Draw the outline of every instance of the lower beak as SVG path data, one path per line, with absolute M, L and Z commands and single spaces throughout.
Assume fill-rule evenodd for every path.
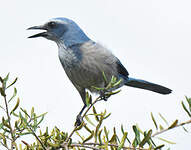
M 47 32 L 41 32 L 43 33 L 39 33 L 28 37 L 29 38 L 44 37 L 46 37 L 48 35 Z M 47 28 L 43 26 L 34 26 L 27 29 L 28 30 L 37 30 L 35 29 L 42 30 L 47 30 Z

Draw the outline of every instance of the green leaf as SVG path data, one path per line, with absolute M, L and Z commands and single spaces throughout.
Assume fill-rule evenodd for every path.
M 152 129 L 151 131 L 150 129 L 144 138 L 140 143 L 139 146 L 141 147 L 145 146 L 143 145 L 148 142 L 151 137 L 152 133 Z
M 123 136 L 120 144 L 119 145 L 117 150 L 121 150 L 123 148 L 125 141 L 125 140 L 127 136 L 127 132 L 125 132 Z
M 121 127 L 121 131 L 124 135 L 124 129 L 122 124 Z
M 189 116 L 190 118 L 191 116 L 191 114 L 187 109 L 183 102 L 183 100 L 181 103 L 183 107 L 183 108 Z
M 99 91 L 102 90 L 104 90 L 104 88 L 99 88 L 94 86 L 90 86 L 93 88 Z
M 16 105 L 14 107 L 10 113 L 11 114 L 17 109 L 20 103 L 20 99 L 18 97 Z
M 38 127 L 40 123 L 44 120 L 44 116 L 42 116 L 40 120 L 37 124 L 37 128 Z
M 166 124 L 168 126 L 169 125 L 167 121 L 162 115 L 160 112 L 159 115 Z
M 83 139 L 83 143 L 84 143 L 92 139 L 94 134 L 94 131 L 92 131 L 90 135 L 91 136 L 88 136 L 84 141 Z
M 109 140 L 108 135 L 109 133 L 104 125 L 104 130 L 105 136 L 107 140 L 108 142 Z
M 0 81 L 3 85 L 3 80 L 1 76 L 0 79 Z
M 6 90 L 7 89 L 16 83 L 16 82 L 18 78 L 14 78 L 16 79 L 8 86 L 7 86 Z
M 167 143 L 172 144 L 176 144 L 176 143 L 165 139 L 160 137 L 156 137 L 159 139 Z
M 84 127 L 89 133 L 93 132 L 87 127 L 87 124 L 85 124 Z
M 158 127 L 154 117 L 151 111 L 151 117 L 154 124 L 156 128 L 157 130 L 158 128 Z
M 34 107 L 32 107 L 31 110 L 31 118 L 33 116 L 34 112 Z
M 8 75 L 2 80 L 5 82 L 7 82 L 9 78 L 9 74 L 11 73 L 6 74 Z
M 94 106 L 93 107 L 93 111 L 95 118 L 96 121 L 99 121 L 99 116 L 98 118 L 97 112 Z
M 138 131 L 142 134 L 144 134 L 144 133 L 139 127 L 137 123 L 136 126 L 136 127 Z
M 122 81 L 122 79 L 118 80 L 115 84 L 114 82 L 113 87 L 118 86 Z
M 80 135 L 78 131 L 75 131 L 76 134 L 80 137 L 83 142 L 85 139 L 84 137 Z
M 14 92 L 12 96 L 9 100 L 8 103 L 15 97 L 17 93 L 17 89 L 15 88 L 14 87 Z
M 96 127 L 95 134 L 95 142 L 97 142 L 97 136 L 101 125 L 103 120 L 103 116 L 101 116 L 100 120 Z
M 120 90 L 116 90 L 118 91 L 112 91 L 107 94 L 111 95 L 109 96 L 114 95 L 118 93 L 122 91 Z
M 105 74 L 103 70 L 102 74 L 104 79 L 105 85 L 107 84 L 107 79 Z
M 23 136 L 24 135 L 33 134 L 33 132 L 24 132 L 22 133 L 17 133 L 17 135 Z
M 48 112 L 46 112 L 37 116 L 35 117 L 38 118 L 39 118 L 46 115 Z M 35 114 L 35 113 L 34 112 L 34 114 Z M 32 119 L 33 119 L 33 118 L 32 117 Z
M 121 125 L 121 130 L 122 134 L 126 133 L 124 131 L 123 125 Z M 126 137 L 126 138 L 129 143 L 130 144 L 131 144 L 130 140 Z
M 138 143 L 137 143 L 138 145 L 141 141 L 140 140 L 140 133 L 136 126 L 134 124 L 133 126 L 133 130 L 135 134 L 135 139 L 136 139 Z
M 20 108 L 23 113 L 24 111 L 24 114 L 28 116 L 30 119 L 30 116 L 27 112 L 27 111 L 22 108 Z
M 90 105 L 90 97 L 88 92 L 86 92 L 86 100 L 85 98 L 86 102 L 86 106 L 89 107 Z
M 87 115 L 86 114 L 85 118 L 89 123 L 95 127 L 95 124 L 91 121 Z
M 22 120 L 25 125 L 28 125 L 27 120 L 22 116 L 21 112 L 19 112 L 19 116 L 21 120 Z
M 113 135 L 109 141 L 109 143 L 116 144 L 117 143 L 117 139 L 116 130 L 114 126 L 113 131 Z
M 3 123 L 0 123 L 0 129 L 2 129 L 3 125 Z
M 191 113 L 191 98 L 186 97 L 186 99 L 189 105 L 189 109 Z
M 172 129 L 173 128 L 178 124 L 178 120 L 175 120 L 170 126 L 169 128 L 168 126 L 168 129 Z
M 154 150 L 162 150 L 160 149 L 166 145 L 163 144 L 161 145 L 160 145 L 154 148 Z
M 102 129 L 98 131 L 98 139 L 100 144 L 102 144 L 101 136 L 102 130 Z

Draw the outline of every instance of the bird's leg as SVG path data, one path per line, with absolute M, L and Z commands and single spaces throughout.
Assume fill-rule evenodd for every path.
M 86 107 L 86 106 L 85 104 L 77 116 L 76 119 L 75 125 L 78 126 L 80 126 L 83 121 L 82 114 L 82 113 Z

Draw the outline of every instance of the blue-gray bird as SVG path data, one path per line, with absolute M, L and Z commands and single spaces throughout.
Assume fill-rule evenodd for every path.
M 69 19 L 65 18 L 54 18 L 42 25 L 28 28 L 29 29 L 36 29 L 45 30 L 45 32 L 39 33 L 29 37 L 30 38 L 43 37 L 50 40 L 54 41 L 58 45 L 59 53 L 59 58 L 62 65 L 68 77 L 72 83 L 78 91 L 83 101 L 84 105 L 77 118 L 81 115 L 83 111 L 86 107 L 86 101 L 85 103 L 86 93 L 85 95 L 87 89 L 93 92 L 98 92 L 91 86 L 104 88 L 105 82 L 103 76 L 103 71 L 106 77 L 110 82 L 111 77 L 114 76 L 121 80 L 120 86 L 126 85 L 132 87 L 139 88 L 152 91 L 157 93 L 164 94 L 169 94 L 172 90 L 163 86 L 146 81 L 129 77 L 129 73 L 121 63 L 119 59 L 115 56 L 106 48 L 90 39 L 75 22 Z

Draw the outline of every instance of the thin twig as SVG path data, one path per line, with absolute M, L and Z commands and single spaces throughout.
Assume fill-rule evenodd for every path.
M 184 122 L 183 122 L 177 125 L 172 128 L 169 128 L 169 127 L 160 131 L 157 132 L 152 135 L 152 137 L 156 137 L 155 136 L 163 133 L 171 129 L 173 129 L 184 125 L 187 124 L 191 123 L 191 120 L 189 120 Z
M 44 150 L 48 150 L 47 149 L 44 145 L 40 139 L 36 134 L 34 130 L 30 127 L 31 126 L 27 124 L 28 128 L 30 129 L 32 133 L 39 142 Z
M 12 137 L 11 142 L 11 149 L 13 150 L 14 148 L 14 144 L 13 144 L 15 140 L 15 138 L 13 132 L 12 126 L 11 123 L 11 119 L 9 113 L 8 103 L 7 102 L 6 95 L 5 93 L 4 100 L 6 108 L 6 112 L 8 120 L 10 132 L 11 134 L 11 139 Z

